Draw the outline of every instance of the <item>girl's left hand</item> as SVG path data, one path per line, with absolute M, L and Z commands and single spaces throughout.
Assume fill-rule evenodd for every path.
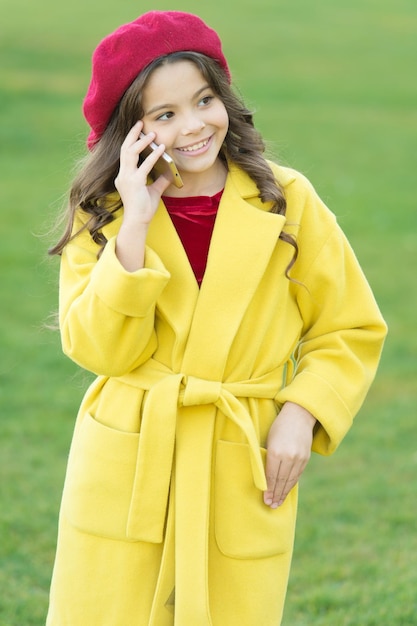
M 264 503 L 274 509 L 281 505 L 290 491 L 298 481 L 310 458 L 313 435 L 313 430 L 316 420 L 306 409 L 292 402 L 286 402 L 271 427 L 268 435 L 266 469 L 267 489 L 264 493 Z

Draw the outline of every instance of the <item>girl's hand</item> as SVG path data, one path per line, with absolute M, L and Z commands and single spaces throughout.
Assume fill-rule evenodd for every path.
M 310 458 L 313 435 L 313 430 L 316 420 L 306 409 L 292 402 L 287 402 L 283 406 L 279 414 L 272 424 L 268 435 L 266 469 L 267 489 L 264 493 L 264 503 L 273 508 L 280 506 L 290 491 L 298 481 Z
M 140 120 L 129 132 L 121 147 L 120 156 L 120 169 L 115 181 L 115 186 L 121 197 L 124 209 L 124 221 L 130 225 L 139 224 L 149 224 L 156 211 L 162 194 L 170 184 L 169 180 L 161 175 L 153 184 L 147 185 L 148 177 L 153 167 L 166 148 L 162 144 L 138 166 L 139 156 L 143 149 L 153 141 L 156 133 L 148 133 L 145 137 L 139 138 L 143 125 Z
M 159 176 L 157 180 L 150 185 L 147 185 L 147 179 L 154 165 L 165 149 L 163 143 L 138 166 L 139 156 L 142 151 L 155 137 L 155 133 L 150 133 L 142 138 L 138 138 L 143 127 L 143 122 L 138 122 L 129 132 L 121 147 L 119 172 L 115 180 L 115 186 L 119 193 L 123 204 L 123 220 L 116 241 L 116 255 L 123 267 L 130 272 L 134 272 L 144 267 L 146 239 L 149 225 L 157 209 L 162 194 L 171 182 L 163 176 Z

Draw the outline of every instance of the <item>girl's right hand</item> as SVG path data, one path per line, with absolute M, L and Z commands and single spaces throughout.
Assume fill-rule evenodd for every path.
M 151 185 L 147 185 L 148 177 L 154 165 L 163 153 L 165 148 L 162 144 L 138 165 L 139 156 L 143 149 L 153 141 L 156 133 L 149 133 L 143 137 L 139 137 L 143 127 L 143 123 L 139 120 L 129 132 L 121 146 L 120 157 L 120 168 L 115 181 L 115 186 L 120 195 L 124 209 L 123 223 L 127 222 L 131 226 L 150 223 L 156 211 L 162 194 L 171 183 L 165 176 L 160 176 Z
M 163 176 L 159 176 L 156 181 L 147 186 L 148 177 L 154 165 L 165 149 L 163 143 L 138 166 L 139 156 L 143 149 L 155 138 L 155 133 L 150 133 L 142 138 L 138 138 L 143 127 L 143 122 L 138 122 L 129 132 L 121 147 L 120 156 L 120 169 L 115 181 L 115 186 L 120 195 L 123 205 L 123 220 L 116 239 L 116 254 L 122 266 L 129 272 L 134 272 L 144 267 L 146 239 L 149 225 L 157 209 L 162 194 L 170 184 L 169 180 Z

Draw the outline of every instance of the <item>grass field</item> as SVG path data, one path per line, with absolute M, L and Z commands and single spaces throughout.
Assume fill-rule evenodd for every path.
M 151 8 L 190 10 L 198 13 L 220 32 L 236 83 L 252 107 L 272 153 L 307 174 L 347 231 L 391 329 L 378 377 L 352 431 L 335 456 L 325 459 L 315 456 L 303 478 L 296 548 L 283 626 L 415 626 L 417 622 L 416 528 L 417 462 L 417 390 L 416 273 L 417 227 L 416 207 L 417 91 L 417 5 L 414 0 L 354 0 L 344 3 L 328 0 L 196 2 L 152 2 L 77 0 L 63 4 L 46 0 L 2 0 L 0 107 L 1 290 L 0 435 L 0 626 L 40 626 L 44 624 L 56 536 L 57 517 L 67 455 L 75 414 L 89 377 L 61 355 L 58 334 L 42 329 L 57 300 L 57 261 L 46 259 L 47 233 L 69 183 L 74 159 L 83 152 L 86 128 L 79 109 L 89 79 L 91 51 L 101 37 L 118 25 Z

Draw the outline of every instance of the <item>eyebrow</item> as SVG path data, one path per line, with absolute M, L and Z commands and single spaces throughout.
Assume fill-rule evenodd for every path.
M 144 115 L 150 115 L 160 110 L 164 110 L 172 108 L 175 108 L 175 104 L 167 103 L 163 104 L 159 104 L 149 110 L 144 112 Z M 207 83 L 193 94 L 192 99 L 194 99 L 198 97 L 202 92 L 209 88 L 211 88 L 209 84 Z

